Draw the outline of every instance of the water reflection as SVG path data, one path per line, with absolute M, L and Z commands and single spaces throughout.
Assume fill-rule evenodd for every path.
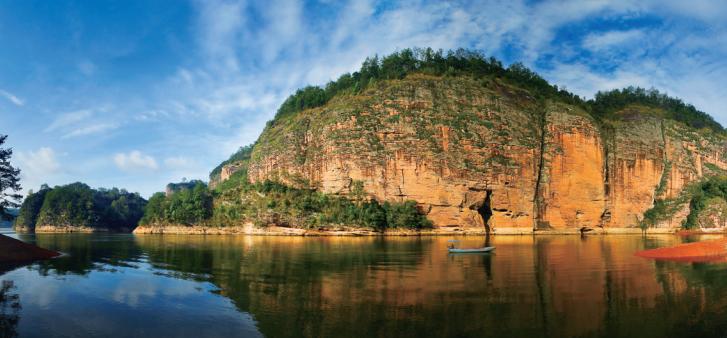
M 685 293 L 687 281 L 678 269 L 633 257 L 633 253 L 641 249 L 665 244 L 679 238 L 599 237 L 500 237 L 493 240 L 498 247 L 497 255 L 454 256 L 446 254 L 444 238 L 401 239 L 397 238 L 380 239 L 221 237 L 180 237 L 138 236 L 137 241 L 154 264 L 209 279 L 221 288 L 221 294 L 231 298 L 241 310 L 253 313 L 262 332 L 271 336 L 295 336 L 303 332 L 308 336 L 356 335 L 363 331 L 375 336 L 449 335 L 455 333 L 476 336 L 587 336 L 622 335 L 642 328 L 642 320 L 651 318 L 655 326 L 647 336 L 668 336 L 672 330 L 662 318 L 672 318 L 675 323 L 684 320 L 668 307 L 656 308 L 662 297 Z M 650 317 L 645 311 L 661 312 L 661 319 Z M 462 245 L 476 246 L 478 239 Z M 689 271 L 694 267 L 681 266 Z
M 25 306 L 19 331 L 39 335 L 46 331 L 34 321 L 52 313 L 73 323 L 48 327 L 72 335 L 126 335 L 194 336 L 183 328 L 203 326 L 209 329 L 196 336 L 242 336 L 262 334 L 269 337 L 424 336 L 493 337 L 497 336 L 588 337 L 627 336 L 659 337 L 682 336 L 718 336 L 727 331 L 727 297 L 727 268 L 725 264 L 690 264 L 652 261 L 633 256 L 635 251 L 692 240 L 671 236 L 555 236 L 551 237 L 513 236 L 493 237 L 488 240 L 498 251 L 492 255 L 448 255 L 446 238 L 330 238 L 215 236 L 40 235 L 23 239 L 69 254 L 56 260 L 35 264 L 0 277 L 16 281 Z M 483 238 L 462 237 L 462 247 L 482 246 Z M 89 308 L 95 313 L 84 324 L 71 320 Z M 124 323 L 135 323 L 138 329 L 123 328 Z
M 9 338 L 13 337 L 17 337 L 17 333 L 16 329 L 20 318 L 20 314 L 21 306 L 18 293 L 14 293 L 15 289 L 14 283 L 11 281 L 2 281 L 0 284 L 0 337 L 5 337 Z
M 22 234 L 17 237 L 24 241 L 35 244 L 41 247 L 59 251 L 65 255 L 56 259 L 41 261 L 31 267 L 37 269 L 42 275 L 46 276 L 50 273 L 58 275 L 72 274 L 83 275 L 87 274 L 93 270 L 102 270 L 115 271 L 120 267 L 133 267 L 141 258 L 143 253 L 138 246 L 134 243 L 132 235 L 116 234 L 111 235 L 105 234 L 73 234 L 40 234 L 34 235 Z

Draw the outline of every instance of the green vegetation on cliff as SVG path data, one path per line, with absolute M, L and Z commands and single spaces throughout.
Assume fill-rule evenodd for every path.
M 596 93 L 594 99 L 586 101 L 563 88 L 551 84 L 538 74 L 518 62 L 506 67 L 494 57 L 486 57 L 481 51 L 462 49 L 445 51 L 440 50 L 412 48 L 402 50 L 380 58 L 376 56 L 368 58 L 364 61 L 359 71 L 345 74 L 322 87 L 308 86 L 298 90 L 284 101 L 278 110 L 272 123 L 278 119 L 308 109 L 323 106 L 339 94 L 358 94 L 376 81 L 403 79 L 408 75 L 417 73 L 438 76 L 468 76 L 487 79 L 497 78 L 526 90 L 537 99 L 551 99 L 582 107 L 596 118 L 603 119 L 619 118 L 613 114 L 628 105 L 637 104 L 664 109 L 666 118 L 681 122 L 693 128 L 707 128 L 721 133 L 725 129 L 710 116 L 677 98 L 673 98 L 655 89 L 646 89 L 638 87 L 631 87 Z
M 723 200 L 727 199 L 727 177 L 723 176 L 713 176 L 715 177 L 710 177 L 693 189 L 693 193 L 689 204 L 690 212 L 685 222 L 684 227 L 688 229 L 695 228 L 701 225 L 698 221 L 702 213 L 710 206 L 710 202 L 715 198 Z
M 255 144 L 252 144 L 241 147 L 233 154 L 226 160 L 221 163 L 216 167 L 212 170 L 209 176 L 211 180 L 217 179 L 221 173 L 223 166 L 234 163 L 241 163 L 245 161 L 249 160 L 252 153 L 253 148 Z
M 106 229 L 117 231 L 128 230 L 135 228 L 143 214 L 146 201 L 136 193 L 130 193 L 122 189 L 92 189 L 88 185 L 78 182 L 66 185 L 50 188 L 45 185 L 36 193 L 30 193 L 21 207 L 20 214 L 16 222 L 16 228 L 24 228 L 31 231 L 37 226 L 76 227 L 84 227 Z
M 376 56 L 366 59 L 359 71 L 342 75 L 335 81 L 331 81 L 323 87 L 311 86 L 300 89 L 294 94 L 287 98 L 278 110 L 274 121 L 280 118 L 291 115 L 306 109 L 323 106 L 336 95 L 359 93 L 376 81 L 402 79 L 411 74 L 418 73 L 437 76 L 471 76 L 477 78 L 492 77 L 504 79 L 518 86 L 528 90 L 538 98 L 554 98 L 573 104 L 582 104 L 583 100 L 576 95 L 550 84 L 538 74 L 519 63 L 504 67 L 502 63 L 494 58 L 487 58 L 482 52 L 464 49 L 450 50 L 446 52 L 429 48 L 423 49 L 415 48 L 402 50 L 380 58 Z
M 661 222 L 667 221 L 675 215 L 679 210 L 688 205 L 689 210 L 688 215 L 681 225 L 683 228 L 690 229 L 707 226 L 722 226 L 725 224 L 714 224 L 709 218 L 718 218 L 727 219 L 727 205 L 724 204 L 727 199 L 727 176 L 719 175 L 721 176 L 708 176 L 701 181 L 695 182 L 684 188 L 680 195 L 674 198 L 666 199 L 655 199 L 653 207 L 644 213 L 643 225 L 648 227 L 657 225 Z
M 209 219 L 212 214 L 212 196 L 205 183 L 198 182 L 190 189 L 182 189 L 172 193 L 168 196 L 160 192 L 153 195 L 150 199 L 145 210 L 145 214 L 141 221 L 142 224 L 163 223 L 174 223 L 190 225 Z
M 717 132 L 724 132 L 724 128 L 709 115 L 701 111 L 677 98 L 673 98 L 655 89 L 651 89 L 647 90 L 639 87 L 630 87 L 622 89 L 617 89 L 605 92 L 598 92 L 593 100 L 588 101 L 593 114 L 600 119 L 619 118 L 613 114 L 630 105 L 641 105 L 663 109 L 665 118 L 671 119 L 685 124 L 695 129 L 707 128 Z
M 302 189 L 294 188 L 270 181 L 252 184 L 248 180 L 246 170 L 237 172 L 210 192 L 205 185 L 199 184 L 193 189 L 180 191 L 167 196 L 162 193 L 155 193 L 149 201 L 142 224 L 178 224 L 187 225 L 200 224 L 216 226 L 238 225 L 250 222 L 258 226 L 276 225 L 303 228 L 323 228 L 335 226 L 355 226 L 372 228 L 382 230 L 388 228 L 408 228 L 415 229 L 431 227 L 431 223 L 419 212 L 414 201 L 380 204 L 376 201 L 366 199 L 361 188 L 355 189 L 351 199 L 322 193 L 311 189 Z
M 221 224 L 237 223 L 241 221 L 249 221 L 259 225 L 276 224 L 286 226 L 315 228 L 335 226 L 358 226 L 382 230 L 388 228 L 404 228 L 417 229 L 431 227 L 431 223 L 419 212 L 414 201 L 407 201 L 399 203 L 386 202 L 381 204 L 375 200 L 368 200 L 364 195 L 362 188 L 354 182 L 354 190 L 349 198 L 318 192 L 312 189 L 302 189 L 289 187 L 272 181 L 250 184 L 245 175 L 236 173 L 218 193 L 219 198 L 215 208 L 215 221 Z

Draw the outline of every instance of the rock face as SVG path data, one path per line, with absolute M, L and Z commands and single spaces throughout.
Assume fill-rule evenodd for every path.
M 250 181 L 275 180 L 291 185 L 312 187 L 333 194 L 349 194 L 353 181 L 362 181 L 366 192 L 378 200 L 415 200 L 436 227 L 488 227 L 496 232 L 517 229 L 543 230 L 588 227 L 621 228 L 638 227 L 645 211 L 653 206 L 655 198 L 678 198 L 685 186 L 706 174 L 727 169 L 724 137 L 708 131 L 696 131 L 674 121 L 662 119 L 658 110 L 639 106 L 628 107 L 618 113 L 618 119 L 598 122 L 579 107 L 555 102 L 536 100 L 526 91 L 495 81 L 485 82 L 465 77 L 434 77 L 410 74 L 405 80 L 382 81 L 360 95 L 337 97 L 323 107 L 311 109 L 277 120 L 266 128 L 255 147 L 248 168 Z M 682 211 L 656 227 L 678 227 L 685 216 Z M 222 173 L 238 170 L 234 163 L 223 168 Z

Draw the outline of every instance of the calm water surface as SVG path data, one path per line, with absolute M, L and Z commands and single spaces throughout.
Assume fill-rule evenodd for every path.
M 673 236 L 625 236 L 561 237 L 503 236 L 490 239 L 498 251 L 491 255 L 450 255 L 446 253 L 447 237 L 403 238 L 314 238 L 233 236 L 61 235 L 14 235 L 23 240 L 66 253 L 65 257 L 0 272 L 0 336 L 39 337 L 400 337 L 722 337 L 727 336 L 727 263 L 700 264 L 656 262 L 632 256 L 636 250 L 674 244 L 688 240 Z M 482 238 L 461 238 L 463 247 L 482 245 Z

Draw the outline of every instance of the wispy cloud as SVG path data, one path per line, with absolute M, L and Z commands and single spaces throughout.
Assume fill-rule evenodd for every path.
M 105 121 L 106 117 L 95 116 L 94 112 L 90 109 L 83 109 L 62 114 L 56 117 L 44 130 L 46 132 L 59 132 L 62 134 L 61 138 L 66 139 L 100 133 L 115 129 L 119 127 L 119 123 L 113 122 Z
M 158 165 L 156 161 L 152 156 L 146 155 L 136 149 L 128 153 L 119 153 L 115 154 L 114 158 L 114 162 L 119 169 L 126 171 L 137 171 L 154 170 L 158 169 Z
M 65 139 L 69 138 L 82 136 L 99 133 L 114 129 L 118 127 L 118 125 L 114 123 L 98 123 L 84 126 L 74 129 L 67 133 L 61 137 Z
M 46 127 L 44 131 L 49 132 L 57 130 L 66 127 L 76 125 L 76 124 L 86 120 L 91 117 L 92 113 L 90 110 L 84 109 L 61 114 L 54 119 L 48 127 Z
M 0 95 L 4 97 L 12 103 L 16 105 L 17 106 L 22 106 L 24 105 L 24 101 L 15 95 L 7 91 L 3 90 L 0 89 Z

